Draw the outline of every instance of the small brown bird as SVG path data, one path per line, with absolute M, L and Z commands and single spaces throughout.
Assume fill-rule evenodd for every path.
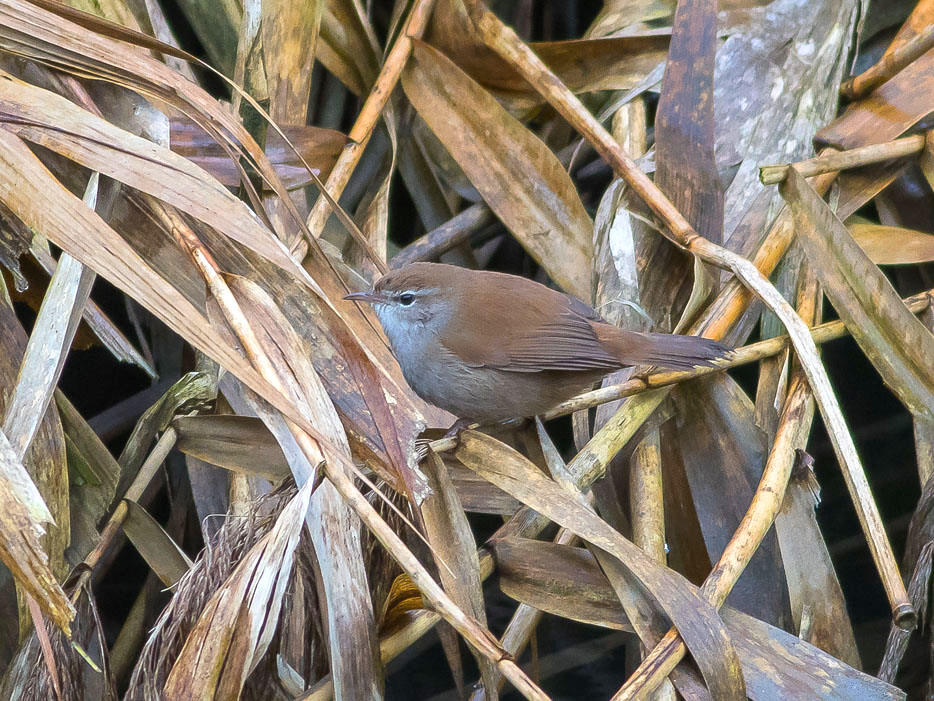
M 629 365 L 647 364 L 679 369 L 711 365 L 729 351 L 714 341 L 698 337 L 622 330 L 604 321 L 591 307 L 574 298 L 523 277 L 432 263 L 414 263 L 384 275 L 370 291 L 353 293 L 344 298 L 372 303 L 408 384 L 420 397 L 464 420 L 490 422 L 542 414 L 585 389 L 610 372 Z

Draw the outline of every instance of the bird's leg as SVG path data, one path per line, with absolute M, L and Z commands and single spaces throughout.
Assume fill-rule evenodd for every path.
M 443 438 L 457 438 L 461 432 L 471 428 L 475 428 L 480 425 L 475 420 L 464 418 L 458 418 L 445 434 Z
M 469 419 L 458 419 L 447 431 L 440 440 L 443 440 L 452 438 L 457 439 L 460 433 L 465 430 L 479 427 L 478 423 Z M 423 461 L 427 455 L 429 445 L 434 441 L 426 438 L 418 438 L 415 442 L 415 451 L 417 463 Z
M 474 420 L 466 418 L 461 418 L 456 420 L 446 432 L 441 440 L 449 439 L 453 438 L 458 439 L 461 433 L 466 430 L 471 430 L 479 428 L 481 424 Z M 512 428 L 516 430 L 524 426 L 529 419 L 507 419 L 491 424 L 484 425 L 485 428 Z M 428 446 L 434 441 L 427 439 L 420 438 L 415 440 L 415 449 L 417 462 L 421 462 L 427 455 Z

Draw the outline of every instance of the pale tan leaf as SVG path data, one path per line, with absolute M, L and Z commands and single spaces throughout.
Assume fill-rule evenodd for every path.
M 208 355 L 245 382 L 265 399 L 314 436 L 321 435 L 292 403 L 260 376 L 239 352 L 205 318 L 184 296 L 151 269 L 117 234 L 54 179 L 18 137 L 0 128 L 0 198 L 32 228 L 96 271 L 149 309 L 194 346 Z
M 861 217 L 854 216 L 847 219 L 845 223 L 850 233 L 872 262 L 878 265 L 903 265 L 934 261 L 934 235 L 900 226 L 887 226 L 874 223 Z
M 291 474 L 281 448 L 260 420 L 252 417 L 229 415 L 204 415 L 175 418 L 173 424 L 178 434 L 177 448 L 182 452 L 214 465 L 238 472 L 266 477 L 274 481 L 278 481 Z
M 307 277 L 282 244 L 262 225 L 245 204 L 204 171 L 183 157 L 123 130 L 84 110 L 62 97 L 4 75 L 0 77 L 0 97 L 3 101 L 4 128 L 122 182 L 165 201 L 219 230 L 301 278 Z

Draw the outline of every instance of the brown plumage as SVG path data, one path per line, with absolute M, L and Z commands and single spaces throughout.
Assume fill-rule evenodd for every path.
M 386 274 L 370 292 L 357 293 L 348 297 L 372 303 L 409 384 L 421 397 L 461 418 L 487 421 L 541 414 L 586 388 L 606 374 L 623 366 L 647 364 L 679 369 L 711 365 L 729 351 L 713 340 L 696 337 L 626 331 L 606 323 L 591 307 L 574 298 L 530 280 L 516 276 L 431 263 L 416 263 Z

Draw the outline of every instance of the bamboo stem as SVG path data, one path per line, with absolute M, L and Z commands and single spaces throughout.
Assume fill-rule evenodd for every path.
M 784 181 L 789 168 L 793 167 L 802 175 L 806 177 L 865 166 L 919 153 L 923 150 L 925 143 L 925 134 L 917 134 L 883 143 L 854 148 L 844 151 L 829 151 L 810 159 L 791 164 L 767 165 L 760 167 L 760 181 L 765 185 L 775 185 Z
M 841 86 L 840 91 L 843 96 L 851 100 L 857 100 L 869 94 L 892 78 L 905 67 L 929 51 L 934 45 L 934 25 L 928 25 L 923 30 L 890 53 L 883 56 L 881 60 L 861 74 L 850 79 Z
M 414 262 L 435 260 L 443 254 L 470 240 L 473 235 L 489 224 L 495 221 L 495 217 L 487 205 L 481 202 L 471 206 L 448 221 L 409 244 L 391 259 L 390 266 L 395 269 Z
M 633 532 L 633 542 L 647 553 L 657 562 L 663 565 L 667 564 L 664 511 L 664 500 L 659 429 L 655 426 L 645 437 L 636 448 L 630 460 L 630 509 Z M 673 686 L 670 681 L 663 681 L 652 696 L 652 701 L 674 701 L 677 697 Z M 643 658 L 650 651 L 641 645 Z
M 700 593 L 717 608 L 721 606 L 772 525 L 780 510 L 795 461 L 795 449 L 802 441 L 802 432 L 809 430 L 813 410 L 813 396 L 799 366 L 793 374 L 774 440 L 759 484 L 743 519 L 724 550 L 718 562 L 706 579 Z M 688 650 L 673 627 L 640 665 L 614 697 L 614 701 L 646 697 L 676 667 Z M 806 276 L 798 301 L 799 312 L 810 321 L 816 318 L 817 278 Z
M 466 0 L 467 10 L 486 44 L 511 65 L 580 133 L 584 136 L 663 222 L 668 230 L 661 231 L 665 236 L 703 261 L 731 271 L 750 293 L 760 298 L 785 326 L 817 400 L 875 562 L 890 602 L 895 620 L 907 623 L 914 619 L 914 613 L 870 490 L 853 441 L 806 325 L 756 265 L 739 255 L 712 242 L 698 234 L 670 201 L 639 168 L 600 123 L 534 52 L 478 0 Z M 631 420 L 628 425 L 607 426 L 621 439 L 634 431 Z M 621 445 L 618 440 L 609 441 L 601 437 L 599 448 L 604 452 Z M 602 454 L 583 458 L 602 474 L 600 459 L 607 456 Z M 597 443 L 596 435 L 590 444 Z
M 403 28 L 386 58 L 383 66 L 349 134 L 349 140 L 329 174 L 325 186 L 326 190 L 336 201 L 340 197 L 360 159 L 378 120 L 391 95 L 411 52 L 411 39 L 420 37 L 426 27 L 434 0 L 416 0 Z M 319 197 L 305 221 L 312 237 L 319 237 L 331 212 L 330 203 L 323 197 Z M 385 262 L 377 258 L 373 262 L 385 272 Z
M 716 565 L 701 587 L 701 594 L 717 608 L 721 606 L 758 546 L 780 509 L 794 462 L 794 448 L 798 419 L 805 414 L 804 409 L 812 396 L 804 378 L 799 376 L 793 382 L 773 445 L 761 479 L 747 512 Z M 645 698 L 661 683 L 683 658 L 688 650 L 673 627 L 645 658 L 634 673 L 613 697 L 613 701 L 620 701 Z
M 84 569 L 72 591 L 72 603 L 76 602 L 84 585 L 90 578 L 98 564 L 107 552 L 128 515 L 126 500 L 138 502 L 159 468 L 177 441 L 177 434 L 174 428 L 170 426 L 164 432 L 140 468 L 126 492 L 115 509 L 101 533 L 98 541 L 94 548 L 85 558 L 82 564 Z

